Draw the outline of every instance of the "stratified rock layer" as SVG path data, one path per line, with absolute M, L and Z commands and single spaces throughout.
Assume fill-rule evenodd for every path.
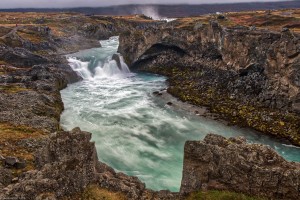
M 228 190 L 245 193 L 250 195 L 261 196 L 276 199 L 299 199 L 300 195 L 300 166 L 298 163 L 288 162 L 281 157 L 270 147 L 259 144 L 247 144 L 245 139 L 239 137 L 227 139 L 218 135 L 208 134 L 203 141 L 186 141 L 184 153 L 184 163 L 182 184 L 180 190 L 181 194 L 187 194 L 191 192 L 208 189 Z

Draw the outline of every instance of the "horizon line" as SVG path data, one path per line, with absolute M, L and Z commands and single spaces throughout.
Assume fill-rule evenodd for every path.
M 242 4 L 246 4 L 257 3 L 261 4 L 280 3 L 295 2 L 300 4 L 300 1 L 296 0 L 282 1 L 284 0 L 273 0 L 273 2 L 269 1 L 268 2 L 264 2 L 253 0 L 254 1 L 244 2 L 230 2 L 210 3 L 182 3 L 164 4 L 150 3 L 144 4 L 140 3 L 128 4 L 110 5 L 104 6 L 85 6 L 65 7 L 18 7 L 4 8 L 0 8 L 0 10 L 4 10 L 21 9 L 67 9 L 86 8 L 107 8 L 125 6 L 171 6 L 190 5 L 215 5 Z

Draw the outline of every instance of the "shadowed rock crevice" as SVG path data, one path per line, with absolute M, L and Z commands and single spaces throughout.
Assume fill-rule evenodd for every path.
M 171 54 L 178 58 L 179 59 L 188 54 L 186 51 L 178 46 L 172 44 L 164 43 L 158 43 L 153 45 L 148 49 L 133 63 L 130 66 L 132 70 L 135 70 L 144 68 L 154 60 L 161 56 L 165 55 L 166 54 Z

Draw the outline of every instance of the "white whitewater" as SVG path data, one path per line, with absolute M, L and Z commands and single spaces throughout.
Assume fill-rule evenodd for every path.
M 81 51 L 72 55 L 68 56 L 68 60 L 70 65 L 74 71 L 76 71 L 79 75 L 85 79 L 90 79 L 88 80 L 100 78 L 123 77 L 125 73 L 126 74 L 131 73 L 128 67 L 124 61 L 123 57 L 119 54 L 121 64 L 121 68 L 119 68 L 116 61 L 112 59 L 112 53 L 117 54 L 115 47 L 116 43 L 118 44 L 118 37 L 112 37 L 109 41 L 105 41 L 101 43 L 103 49 L 107 49 L 104 55 L 98 55 L 97 49 L 94 49 L 93 53 L 86 55 L 87 51 Z M 78 57 L 84 58 L 82 60 L 78 59 Z M 93 60 L 91 63 L 91 58 Z
M 165 105 L 159 98 L 152 95 L 153 92 L 167 87 L 165 77 L 149 74 L 139 74 L 131 73 L 125 63 L 121 60 L 122 65 L 120 70 L 111 56 L 117 52 L 118 46 L 118 37 L 114 37 L 109 40 L 101 41 L 102 47 L 78 52 L 67 57 L 72 68 L 83 77 L 83 81 L 71 85 L 61 92 L 65 108 L 61 118 L 61 126 L 68 130 L 79 127 L 83 130 L 93 133 L 93 141 L 95 141 L 99 159 L 116 169 L 130 175 L 138 176 L 145 183 L 147 187 L 155 190 L 168 189 L 172 191 L 178 191 L 180 186 L 183 160 L 183 149 L 185 141 L 203 139 L 207 133 L 217 133 L 226 137 L 237 136 L 245 136 L 249 141 L 268 144 L 288 160 L 300 161 L 300 149 L 288 145 L 284 145 L 268 137 L 249 130 L 226 126 L 221 123 L 203 118 L 196 117 L 187 113 L 176 111 Z

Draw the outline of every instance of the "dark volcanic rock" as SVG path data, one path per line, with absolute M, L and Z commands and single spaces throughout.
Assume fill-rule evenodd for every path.
M 112 60 L 116 61 L 117 65 L 120 70 L 122 70 L 121 61 L 120 60 L 120 56 L 117 54 L 113 54 L 112 59 Z
M 8 168 L 14 168 L 21 169 L 26 167 L 26 162 L 23 160 L 21 160 L 15 157 L 6 157 L 4 161 L 5 166 Z
M 4 189 L 4 193 L 0 194 L 0 199 L 17 198 L 33 199 L 40 198 L 45 194 L 50 195 L 55 199 L 81 192 L 86 186 L 92 183 L 97 184 L 101 187 L 114 191 L 125 193 L 128 199 L 174 199 L 178 194 L 173 194 L 168 191 L 160 192 L 154 192 L 145 188 L 145 184 L 141 182 L 138 178 L 128 176 L 122 173 L 117 173 L 110 167 L 103 163 L 99 163 L 94 143 L 90 141 L 91 137 L 90 133 L 81 131 L 78 127 L 69 132 L 63 131 L 52 134 L 45 145 L 36 155 L 36 161 L 37 169 L 27 172 L 20 177 L 18 183 L 9 185 Z M 0 183 L 6 185 L 11 181 L 10 177 L 4 169 L 0 168 L 0 177 L 4 176 Z
M 289 140 L 296 145 L 300 145 L 300 123 L 299 107 L 300 81 L 299 75 L 300 57 L 299 51 L 300 45 L 299 34 L 293 34 L 289 32 L 280 32 L 261 30 L 250 30 L 246 27 L 233 27 L 229 28 L 221 25 L 215 19 L 208 24 L 198 26 L 200 22 L 191 22 L 190 27 L 180 28 L 181 24 L 176 26 L 177 21 L 160 27 L 160 31 L 151 27 L 134 34 L 121 34 L 119 52 L 123 55 L 125 60 L 132 70 L 151 72 L 168 76 L 169 87 L 168 92 L 184 101 L 200 106 L 208 107 L 211 112 L 218 114 L 220 118 L 227 120 L 232 124 L 243 126 L 248 126 L 257 130 L 271 135 Z
M 47 145 L 37 153 L 36 163 L 39 169 L 25 173 L 19 180 L 19 182 L 6 188 L 6 193 L 1 196 L 0 194 L 0 199 L 11 198 L 17 198 L 34 199 L 40 195 L 49 192 L 55 194 L 56 197 L 60 197 L 78 192 L 79 192 L 91 182 L 95 181 L 96 164 L 98 161 L 94 145 L 89 142 L 91 134 L 82 132 L 78 129 L 75 129 L 71 132 L 60 132 L 52 134 Z
M 0 46 L 0 58 L 6 62 L 13 64 L 14 66 L 23 67 L 30 67 L 34 65 L 41 64 L 45 64 L 49 61 L 47 59 L 38 55 L 34 54 L 27 50 L 23 48 L 13 48 L 5 46 Z
M 227 190 L 245 193 L 251 195 L 262 196 L 274 199 L 299 199 L 300 193 L 299 189 L 300 181 L 300 167 L 299 163 L 287 162 L 272 149 L 270 147 L 258 144 L 247 144 L 245 139 L 239 137 L 227 139 L 221 136 L 210 134 L 205 137 L 204 141 L 189 141 L 185 143 L 183 176 L 180 194 L 186 194 L 195 191 L 210 189 Z

